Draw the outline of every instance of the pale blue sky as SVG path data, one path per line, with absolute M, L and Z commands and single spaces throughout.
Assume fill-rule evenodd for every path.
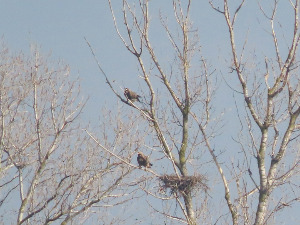
M 110 92 L 103 79 L 98 69 L 83 38 L 87 37 L 95 50 L 104 70 L 114 79 L 118 79 L 119 85 L 126 85 L 126 80 L 138 77 L 137 65 L 132 56 L 126 50 L 118 38 L 114 30 L 107 1 L 101 0 L 73 1 L 69 0 L 59 1 L 50 1 L 32 0 L 22 1 L 18 0 L 6 1 L 1 0 L 0 17 L 0 33 L 10 48 L 16 50 L 29 51 L 29 45 L 35 43 L 40 46 L 44 53 L 52 52 L 53 59 L 61 59 L 70 65 L 74 75 L 79 75 L 83 86 L 83 92 L 91 97 L 90 104 L 104 100 L 96 97 L 103 94 L 107 96 Z M 211 9 L 208 2 L 201 4 L 193 1 L 192 16 L 194 23 L 200 34 L 200 41 L 204 55 L 217 67 L 230 58 L 227 29 L 223 17 Z M 169 45 L 158 21 L 159 10 L 172 21 L 173 15 L 170 1 L 156 1 L 152 0 L 150 5 L 154 9 L 151 17 L 154 24 L 150 27 L 153 32 L 152 39 L 156 45 L 158 53 L 165 54 L 164 48 Z M 244 38 L 253 21 L 257 21 L 261 16 L 256 10 L 257 4 L 251 5 L 247 2 L 242 16 L 238 17 L 238 31 L 242 30 L 243 32 L 237 32 L 236 38 Z M 249 41 L 249 46 L 264 45 L 263 41 L 270 40 L 265 31 L 261 32 L 263 28 L 251 26 L 250 35 L 256 39 Z M 169 62 L 173 59 L 171 53 L 166 57 Z M 253 44 L 257 39 L 258 34 L 260 42 Z M 268 49 L 263 53 L 267 54 Z

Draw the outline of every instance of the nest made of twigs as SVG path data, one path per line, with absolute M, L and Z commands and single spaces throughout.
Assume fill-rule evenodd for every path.
M 161 187 L 165 192 L 169 189 L 171 192 L 171 194 L 184 194 L 184 195 L 198 189 L 202 189 L 206 192 L 208 188 L 206 184 L 207 180 L 203 175 L 185 176 L 171 175 L 163 175 L 158 178 L 161 182 Z

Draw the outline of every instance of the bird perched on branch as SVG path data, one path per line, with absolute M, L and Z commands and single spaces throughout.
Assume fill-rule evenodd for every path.
M 141 96 L 132 91 L 127 88 L 125 88 L 124 93 L 124 94 L 127 99 L 128 101 L 128 99 L 133 102 L 137 100 L 137 101 L 141 102 L 139 99 Z
M 149 168 L 154 164 L 150 163 L 149 158 L 149 157 L 144 155 L 143 153 L 139 152 L 138 151 L 137 161 L 138 163 L 140 168 L 143 166 L 147 168 Z

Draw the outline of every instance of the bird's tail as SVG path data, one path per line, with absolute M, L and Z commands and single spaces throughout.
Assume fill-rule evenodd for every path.
M 137 101 L 141 103 L 142 103 L 140 99 L 142 97 L 139 95 L 137 95 Z

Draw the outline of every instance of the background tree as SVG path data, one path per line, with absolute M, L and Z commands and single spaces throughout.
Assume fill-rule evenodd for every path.
M 243 221 L 249 223 L 254 223 L 249 217 L 255 218 L 254 224 L 267 224 L 275 212 L 292 203 L 299 200 L 299 193 L 297 194 L 293 191 L 297 184 L 293 182 L 293 179 L 300 170 L 296 168 L 299 163 L 299 115 L 300 111 L 299 96 L 299 73 L 296 55 L 300 38 L 298 25 L 299 21 L 299 1 L 289 1 L 293 23 L 289 24 L 292 31 L 288 38 L 284 48 L 280 45 L 282 40 L 278 40 L 278 34 L 274 25 L 281 22 L 277 20 L 278 5 L 278 1 L 274 1 L 271 10 L 265 11 L 265 8 L 258 2 L 261 12 L 270 23 L 269 33 L 274 44 L 275 54 L 269 58 L 265 55 L 264 65 L 266 67 L 260 71 L 251 70 L 251 65 L 248 58 L 244 56 L 247 49 L 247 38 L 244 45 L 240 47 L 236 46 L 236 39 L 234 34 L 237 15 L 244 5 L 245 1 L 241 1 L 240 5 L 232 10 L 227 0 L 224 0 L 223 10 L 217 9 L 211 1 L 212 7 L 218 12 L 224 15 L 228 27 L 230 39 L 230 44 L 232 52 L 232 63 L 231 68 L 236 73 L 244 100 L 247 116 L 241 121 L 241 125 L 247 125 L 250 144 L 245 148 L 241 139 L 239 141 L 241 148 L 245 153 L 245 161 L 247 166 L 243 169 L 248 171 L 258 193 L 255 197 L 258 201 L 257 207 L 254 208 L 255 217 L 247 210 L 244 212 Z M 248 208 L 247 202 L 232 208 L 229 201 L 227 200 L 232 216 L 233 223 L 238 225 L 240 213 L 236 209 Z M 253 174 L 249 166 L 251 157 L 255 159 L 258 173 L 258 179 L 253 179 Z M 281 186 L 289 190 L 292 195 L 287 198 L 276 190 Z M 240 200 L 245 201 L 251 193 L 247 192 L 240 196 Z M 253 64 L 260 68 L 261 58 L 254 60 Z M 274 205 L 270 203 L 272 197 L 277 203 Z M 282 49 L 284 53 L 281 53 L 279 49 Z
M 111 155 L 105 151 L 99 151 L 99 145 L 84 132 L 86 125 L 79 119 L 86 101 L 80 95 L 80 88 L 78 80 L 71 80 L 69 67 L 60 62 L 53 62 L 47 57 L 42 56 L 36 47 L 32 49 L 32 55 L 28 57 L 21 53 L 14 56 L 7 48 L 3 46 L 0 56 L 0 100 L 1 142 L 0 146 L 1 160 L 1 197 L 0 202 L 1 212 L 1 223 L 28 224 L 49 224 L 55 221 L 58 224 L 76 223 L 81 224 L 90 220 L 93 211 L 98 211 L 99 221 L 109 222 L 106 209 L 124 202 L 132 198 L 124 195 L 126 188 L 123 181 L 131 172 L 130 168 L 124 167 L 123 162 L 111 159 Z M 134 125 L 124 123 L 120 120 L 112 125 L 107 114 L 101 125 L 101 133 L 103 137 L 103 142 L 113 148 L 124 157 L 130 156 L 128 150 L 127 128 Z M 111 222 L 120 223 L 119 218 L 114 218 Z M 126 145 L 122 145 L 124 137 L 127 141 Z

